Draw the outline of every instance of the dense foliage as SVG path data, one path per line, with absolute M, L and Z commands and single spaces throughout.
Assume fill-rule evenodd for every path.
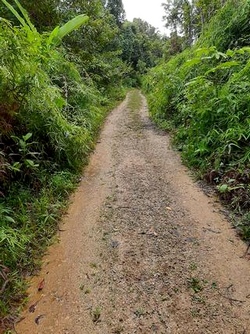
M 146 73 L 148 69 L 156 65 L 161 58 L 163 54 L 163 49 L 164 41 L 159 34 L 155 28 L 146 22 L 140 19 L 134 19 L 133 22 L 125 22 L 122 27 L 119 38 L 120 43 L 122 51 L 121 56 L 122 60 L 131 66 L 130 76 L 134 81 L 136 83 L 140 82 L 141 75 Z
M 17 0 L 0 0 L 0 189 L 0 330 L 13 322 L 17 307 L 24 299 L 25 294 L 24 277 L 31 274 L 36 268 L 42 253 L 57 229 L 58 222 L 65 209 L 67 198 L 76 185 L 89 153 L 93 148 L 99 128 L 107 112 L 125 93 L 124 85 L 138 84 L 138 73 L 144 73 L 148 67 L 155 65 L 162 52 L 163 41 L 154 28 L 140 20 L 130 23 L 126 21 L 122 1 L 86 0 L 69 1 L 51 0 L 34 1 L 22 0 L 22 5 L 27 9 L 28 15 Z M 132 34 L 127 33 L 128 27 Z
M 249 40 L 250 28 L 249 24 L 250 2 L 229 0 L 217 13 L 194 45 L 153 69 L 144 79 L 144 88 L 147 93 L 151 114 L 155 121 L 163 127 L 174 131 L 174 139 L 186 163 L 194 168 L 208 181 L 216 185 L 221 197 L 240 213 L 246 212 L 243 221 L 239 224 L 244 238 L 250 239 L 250 231 L 247 211 L 250 207 L 249 169 L 250 165 L 250 152 L 249 147 L 250 135 L 249 131 L 250 119 L 250 104 L 249 83 L 250 53 Z
M 2 316 L 7 315 L 10 306 L 22 299 L 22 292 L 19 285 L 21 280 L 17 278 L 32 271 L 34 259 L 41 253 L 56 228 L 55 222 L 62 213 L 62 205 L 68 192 L 74 188 L 75 172 L 80 171 L 89 151 L 93 146 L 94 136 L 99 125 L 104 116 L 101 106 L 106 104 L 107 98 L 103 97 L 90 78 L 83 80 L 76 66 L 67 60 L 67 56 L 64 50 L 56 48 L 52 38 L 54 34 L 39 34 L 29 21 L 22 27 L 13 27 L 9 21 L 2 20 L 0 24 L 1 61 L 0 72 L 0 190 L 0 218 L 1 222 L 0 235 L 0 287 L 1 291 L 0 310 Z

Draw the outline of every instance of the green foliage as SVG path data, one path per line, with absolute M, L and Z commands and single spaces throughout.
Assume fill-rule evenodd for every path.
M 88 67 L 101 66 L 101 71 L 96 73 L 96 77 L 87 73 L 79 53 L 73 53 L 68 47 L 66 34 L 71 32 L 81 25 L 81 29 L 87 31 L 87 27 L 82 26 L 89 20 L 84 14 L 73 18 L 68 15 L 66 20 L 60 24 L 51 32 L 39 33 L 31 22 L 28 15 L 17 0 L 11 5 L 4 0 L 4 2 L 21 26 L 14 26 L 6 19 L 0 20 L 0 56 L 1 60 L 0 69 L 0 291 L 1 289 L 0 318 L 4 319 L 13 306 L 22 301 L 25 296 L 23 278 L 34 271 L 45 248 L 50 242 L 58 227 L 58 223 L 67 206 L 65 201 L 76 185 L 89 152 L 93 149 L 97 133 L 109 107 L 114 103 L 114 98 L 120 98 L 124 92 L 119 86 L 123 74 L 127 69 L 120 59 L 117 52 L 106 50 L 105 57 L 99 55 L 101 51 L 96 49 L 94 53 L 82 48 L 82 52 L 91 57 Z M 64 37 L 64 46 L 57 47 Z M 113 34 L 110 26 L 108 38 Z M 80 40 L 89 37 L 88 32 Z M 101 76 L 105 71 L 105 82 Z M 101 29 L 99 21 L 96 28 Z M 74 30 L 73 35 L 78 35 Z M 102 59 L 101 65 L 98 59 Z
M 162 56 L 163 52 L 163 46 L 164 42 L 160 35 L 157 33 L 156 29 L 146 22 L 140 19 L 134 19 L 132 23 L 127 21 L 122 26 L 119 38 L 122 51 L 121 56 L 122 60 L 128 64 L 131 69 L 130 76 L 136 86 L 140 80 L 140 75 L 146 73 L 148 69 L 156 65 Z
M 245 45 L 249 32 L 245 22 L 250 13 L 250 1 L 236 1 L 231 0 L 221 9 L 204 30 L 204 33 L 195 45 L 153 69 L 144 79 L 144 89 L 147 94 L 151 114 L 156 123 L 166 125 L 173 130 L 175 143 L 182 152 L 182 157 L 187 164 L 197 170 L 210 182 L 218 185 L 217 189 L 222 199 L 238 212 L 250 209 L 250 197 L 248 172 L 250 163 L 249 142 L 250 138 L 249 131 L 250 96 L 249 92 L 250 58 L 249 47 Z
M 74 30 L 75 30 L 81 27 L 82 25 L 87 23 L 89 19 L 85 14 L 83 14 L 75 17 L 66 23 L 61 27 L 56 27 L 51 33 L 49 37 L 48 44 L 55 44 L 60 43 L 63 38 Z
M 45 0 L 40 1 L 38 6 L 34 1 L 22 0 L 27 10 L 16 0 L 1 0 L 0 5 L 1 14 L 0 27 L 0 159 L 0 288 L 1 292 L 0 311 L 1 323 L 5 324 L 6 315 L 25 297 L 23 280 L 25 276 L 33 273 L 45 248 L 50 242 L 58 227 L 58 222 L 65 211 L 67 198 L 76 185 L 89 153 L 93 149 L 98 131 L 109 108 L 124 95 L 123 83 L 129 84 L 149 67 L 155 65 L 162 53 L 162 40 L 153 27 L 142 21 L 138 20 L 132 24 L 134 39 L 129 52 L 122 36 L 128 24 L 122 27 L 124 16 L 122 2 L 95 0 L 90 1 L 84 0 L 71 1 Z
M 203 0 L 167 0 L 163 5 L 165 12 L 164 18 L 166 22 L 166 27 L 171 30 L 170 40 L 170 44 L 173 50 L 172 54 L 180 51 L 187 47 L 192 45 L 194 40 L 198 37 L 204 32 L 205 26 L 211 19 L 219 9 L 223 7 L 227 0 L 209 0 L 211 1 Z M 175 42 L 179 43 L 178 48 L 172 46 Z
M 107 0 L 106 3 L 106 7 L 111 14 L 113 15 L 118 26 L 121 26 L 124 21 L 125 17 L 125 11 L 124 9 L 122 0 Z
M 77 62 L 81 71 L 82 76 L 87 79 L 91 78 L 103 95 L 112 97 L 114 87 L 120 86 L 123 84 L 123 80 L 129 71 L 129 69 L 121 59 L 120 55 L 122 51 L 121 50 L 118 39 L 119 33 L 119 28 L 113 15 L 104 6 L 101 0 L 94 0 L 90 2 L 85 0 L 78 0 L 80 1 L 68 2 L 62 2 L 62 12 L 66 19 L 68 19 L 69 15 L 76 15 L 82 11 L 88 15 L 90 19 L 87 25 L 76 31 L 68 38 L 65 39 L 64 44 L 67 49 L 70 50 L 70 59 L 74 59 L 74 62 Z

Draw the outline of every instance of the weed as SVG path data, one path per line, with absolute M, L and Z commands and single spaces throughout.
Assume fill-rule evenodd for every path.
M 95 324 L 96 323 L 100 321 L 101 313 L 101 308 L 99 307 L 97 307 L 91 311 L 92 320 Z
M 218 286 L 217 282 L 212 282 L 211 287 L 213 289 L 217 289 L 218 287 Z
M 192 262 L 190 265 L 190 269 L 194 271 L 195 270 L 197 270 L 197 266 L 198 267 L 196 263 Z
M 189 279 L 188 280 L 188 287 L 193 290 L 194 293 L 197 293 L 203 290 L 203 285 L 200 279 L 193 277 Z
M 235 217 L 233 221 L 234 227 L 235 227 L 242 238 L 244 240 L 249 241 L 250 239 L 250 214 L 249 212 L 245 212 L 241 217 Z
M 193 301 L 200 304 L 205 304 L 205 302 L 204 298 L 197 295 L 193 295 L 192 298 Z
M 192 308 L 191 313 L 192 317 L 200 317 L 201 310 L 197 308 L 193 309 Z
M 83 292 L 86 294 L 90 294 L 91 293 L 91 289 L 87 289 Z

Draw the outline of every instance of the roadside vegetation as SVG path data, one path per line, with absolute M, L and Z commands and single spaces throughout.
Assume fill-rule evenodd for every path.
M 141 73 L 145 73 L 148 67 L 155 66 L 162 55 L 162 38 L 153 27 L 140 20 L 126 22 L 122 1 L 81 0 L 72 2 L 55 0 L 39 1 L 39 5 L 33 1 L 23 0 L 22 5 L 16 0 L 11 1 L 1 0 L 0 5 L 0 188 L 0 331 L 12 326 L 18 313 L 18 309 L 25 300 L 25 278 L 35 273 L 42 255 L 58 229 L 58 223 L 67 206 L 68 195 L 75 189 L 89 154 L 94 147 L 98 132 L 108 111 L 120 100 L 124 97 L 127 88 L 138 84 Z
M 25 301 L 25 278 L 35 273 L 42 255 L 58 229 L 58 223 L 65 210 L 70 193 L 75 189 L 89 154 L 93 150 L 99 130 L 108 112 L 125 94 L 128 88 L 142 86 L 147 96 L 152 119 L 162 128 L 171 131 L 175 145 L 181 151 L 184 162 L 196 171 L 198 176 L 214 186 L 222 200 L 232 208 L 236 214 L 235 225 L 245 240 L 250 240 L 249 210 L 250 206 L 250 120 L 249 116 L 250 96 L 250 23 L 250 0 L 166 0 L 164 5 L 166 25 L 171 30 L 170 37 L 162 37 L 154 27 L 140 19 L 127 22 L 122 0 L 80 0 L 74 1 L 42 0 L 38 3 L 28 0 L 0 0 L 0 225 L 0 331 L 11 326 L 15 321 L 18 309 Z
M 249 209 L 250 205 L 250 147 L 250 120 L 249 116 L 250 106 L 249 80 L 250 74 L 250 50 L 249 43 L 250 27 L 249 23 L 250 7 L 250 1 L 241 0 L 215 1 L 208 2 L 194 1 L 190 4 L 185 1 L 168 1 L 168 5 L 165 9 L 172 32 L 169 43 L 177 48 L 171 53 L 165 54 L 165 59 L 145 76 L 143 86 L 148 98 L 149 106 L 152 117 L 159 126 L 172 132 L 175 145 L 179 149 L 186 164 L 196 170 L 198 176 L 215 186 L 221 199 L 232 208 L 237 215 L 235 219 L 235 225 L 244 239 L 249 241 L 250 237 Z

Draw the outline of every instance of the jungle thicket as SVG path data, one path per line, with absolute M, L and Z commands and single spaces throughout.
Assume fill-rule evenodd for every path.
M 31 275 L 37 267 L 41 255 L 57 229 L 57 224 L 65 209 L 67 197 L 76 185 L 83 167 L 87 160 L 89 152 L 93 149 L 98 131 L 108 110 L 123 97 L 127 87 L 138 84 L 140 73 L 144 73 L 148 67 L 156 65 L 162 54 L 162 37 L 144 21 L 126 22 L 122 1 L 84 0 L 69 1 L 51 0 L 32 1 L 22 0 L 21 4 L 16 0 L 0 0 L 0 174 L 0 328 L 6 328 L 14 321 L 17 308 L 24 299 L 25 295 L 24 277 Z

